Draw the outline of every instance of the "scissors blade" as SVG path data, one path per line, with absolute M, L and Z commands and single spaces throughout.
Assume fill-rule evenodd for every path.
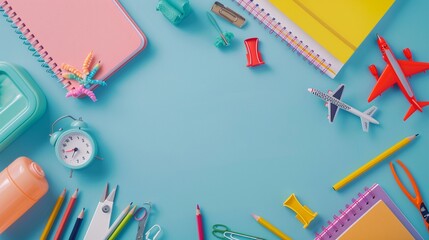
M 116 186 L 115 188 L 109 195 L 105 200 L 99 202 L 84 238 L 84 240 L 102 240 L 108 231 L 109 230 L 110 222 L 112 211 L 114 198 L 116 190 Z

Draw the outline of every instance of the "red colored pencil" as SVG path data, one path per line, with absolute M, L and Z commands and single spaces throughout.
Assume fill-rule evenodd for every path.
M 197 203 L 196 212 L 196 216 L 198 232 L 199 240 L 204 240 L 204 232 L 203 228 L 202 217 L 199 205 Z
M 58 240 L 60 239 L 63 232 L 68 219 L 70 215 L 77 198 L 78 189 L 76 189 L 76 190 L 73 195 L 72 195 L 68 204 L 65 212 L 62 218 L 59 226 L 57 230 L 55 235 L 54 240 Z

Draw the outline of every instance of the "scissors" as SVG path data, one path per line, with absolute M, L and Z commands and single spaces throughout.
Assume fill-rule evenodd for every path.
M 266 240 L 266 239 L 240 233 L 229 230 L 231 229 L 225 225 L 221 224 L 214 224 L 212 228 L 212 234 L 216 237 L 220 239 L 227 240 L 238 240 L 240 239 L 236 238 L 237 236 L 240 237 L 255 240 Z
M 139 222 L 138 226 L 137 237 L 136 235 L 136 240 L 142 240 L 144 236 L 144 233 L 148 218 L 151 212 L 152 207 L 152 203 L 150 202 L 145 202 L 142 207 L 139 208 L 134 215 L 134 219 Z M 137 217 L 140 215 L 138 215 L 141 210 L 143 213 L 141 217 Z M 146 205 L 149 207 L 144 207 Z
M 108 196 L 108 184 L 106 184 L 105 190 L 104 190 L 100 200 L 95 211 L 92 219 L 89 226 L 84 238 L 86 240 L 100 240 L 104 238 L 109 229 L 113 206 L 115 196 L 117 188 L 117 185 Z
M 390 168 L 395 179 L 397 183 L 401 189 L 407 197 L 415 206 L 420 212 L 420 213 L 423 218 L 426 229 L 427 230 L 429 231 L 429 212 L 425 205 L 425 204 L 422 199 L 420 192 L 414 179 L 410 172 L 404 164 L 399 160 L 397 160 L 397 163 L 402 167 L 409 179 L 413 187 L 413 189 L 415 193 L 415 197 L 412 196 L 405 187 L 400 180 L 395 171 L 394 166 L 392 161 L 390 164 Z

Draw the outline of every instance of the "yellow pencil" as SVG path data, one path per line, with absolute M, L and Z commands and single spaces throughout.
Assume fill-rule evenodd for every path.
M 49 232 L 58 214 L 63 202 L 65 197 L 66 189 L 64 189 L 58 198 L 55 205 L 53 209 L 46 225 L 43 231 L 41 237 L 40 235 L 40 240 L 43 240 L 47 239 Z
M 333 187 L 333 189 L 337 191 L 358 177 L 362 174 L 369 170 L 377 164 L 379 163 L 397 151 L 405 146 L 417 137 L 420 134 L 414 134 L 416 135 L 409 136 L 398 142 L 394 145 L 373 159 L 368 162 L 364 165 L 340 181 L 336 183 Z
M 252 214 L 253 217 L 257 222 L 270 231 L 281 239 L 284 240 L 291 240 L 291 238 L 282 232 L 281 231 L 266 220 L 259 216 L 254 214 Z
M 108 240 L 112 240 L 116 239 L 119 234 L 129 221 L 133 216 L 136 208 L 136 206 L 134 206 L 128 213 L 118 226 L 116 229 L 108 239 Z

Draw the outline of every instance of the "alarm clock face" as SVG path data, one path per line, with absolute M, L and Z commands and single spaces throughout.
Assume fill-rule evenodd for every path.
M 95 143 L 91 137 L 87 133 L 80 130 L 68 130 L 62 134 L 59 138 L 56 143 L 56 155 L 62 162 L 65 166 L 70 168 L 75 169 L 81 168 L 87 165 L 92 161 L 95 156 L 96 152 L 96 147 Z

